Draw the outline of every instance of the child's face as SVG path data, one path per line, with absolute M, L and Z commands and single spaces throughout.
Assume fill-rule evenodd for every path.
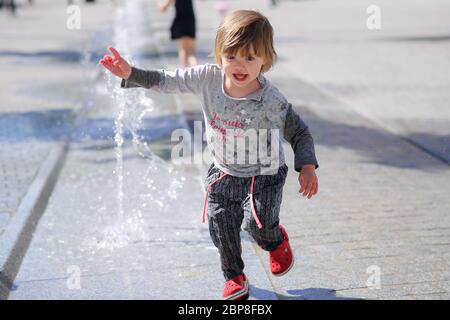
M 242 50 L 238 50 L 238 52 L 234 55 L 223 53 L 221 57 L 222 59 L 222 65 L 224 72 L 226 76 L 234 87 L 242 89 L 254 86 L 257 81 L 256 79 L 259 75 L 264 62 L 262 58 L 255 55 L 252 47 L 247 57 L 243 55 Z

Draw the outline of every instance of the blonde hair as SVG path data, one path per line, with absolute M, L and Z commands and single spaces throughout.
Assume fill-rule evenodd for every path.
M 241 49 L 244 55 L 248 55 L 252 47 L 256 56 L 263 58 L 264 62 L 261 72 L 266 72 L 272 67 L 276 60 L 276 53 L 273 46 L 273 29 L 267 18 L 259 12 L 252 10 L 238 10 L 233 12 L 225 18 L 219 27 L 216 34 L 214 54 L 216 63 L 222 66 L 221 56 L 223 53 L 234 55 Z

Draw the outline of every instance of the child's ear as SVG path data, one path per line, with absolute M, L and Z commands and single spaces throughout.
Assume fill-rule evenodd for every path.
M 263 73 L 265 68 L 266 62 L 266 61 L 264 58 L 262 64 L 261 68 L 260 73 Z

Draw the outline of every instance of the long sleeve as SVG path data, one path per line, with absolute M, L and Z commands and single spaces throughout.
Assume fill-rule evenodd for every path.
M 291 104 L 288 104 L 284 129 L 284 137 L 291 145 L 294 152 L 294 166 L 296 171 L 300 173 L 302 165 L 309 164 L 314 164 L 317 170 L 319 166 L 316 158 L 313 139 L 308 127 L 293 109 Z
M 201 65 L 183 69 L 176 69 L 175 71 L 157 70 L 144 70 L 134 67 L 132 69 L 129 79 L 122 79 L 121 86 L 123 88 L 130 88 L 141 87 L 149 89 L 151 88 L 157 91 L 165 93 L 183 93 L 190 92 L 195 94 L 199 92 L 207 75 L 208 65 Z
M 132 67 L 130 76 L 127 80 L 123 79 L 121 83 L 121 88 L 132 88 L 141 87 L 149 89 L 154 86 L 159 85 L 162 79 L 162 75 L 160 71 L 152 70 L 144 70 L 134 67 Z

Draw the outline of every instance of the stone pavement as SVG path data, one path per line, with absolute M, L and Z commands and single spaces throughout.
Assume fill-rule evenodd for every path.
M 277 49 L 282 54 L 282 58 L 292 66 L 289 71 L 298 75 L 305 81 L 318 87 L 325 93 L 339 99 L 359 113 L 375 122 L 382 128 L 402 137 L 450 165 L 450 92 L 446 89 L 450 80 L 450 66 L 447 53 L 450 49 L 449 33 L 450 21 L 444 17 L 450 9 L 450 4 L 444 0 L 432 0 L 424 7 L 420 1 L 399 0 L 395 2 L 384 0 L 373 2 L 368 0 L 328 1 L 321 0 L 298 3 L 287 1 L 283 3 L 275 10 L 268 10 L 269 18 L 275 21 L 274 26 L 278 36 Z M 368 30 L 366 26 L 367 13 L 366 9 L 375 3 L 381 10 L 381 30 Z
M 148 91 L 144 97 L 134 90 L 124 92 L 126 99 L 142 103 L 147 98 L 152 98 L 152 115 L 144 120 L 146 134 L 152 138 L 148 143 L 151 147 L 151 151 L 141 146 L 146 158 L 139 157 L 129 138 L 125 139 L 123 150 L 118 151 L 107 137 L 114 136 L 114 116 L 121 112 L 116 106 L 110 107 L 118 101 L 111 98 L 111 84 L 104 78 L 102 70 L 99 86 L 93 102 L 94 108 L 87 111 L 74 132 L 70 150 L 46 211 L 35 234 L 11 293 L 10 299 L 32 299 L 42 296 L 52 299 L 61 298 L 123 299 L 127 298 L 148 299 L 219 299 L 223 282 L 217 261 L 217 253 L 210 240 L 206 226 L 201 224 L 201 208 L 203 193 L 201 189 L 201 173 L 197 165 L 174 168 L 164 161 L 170 161 L 170 135 L 173 129 L 187 125 L 181 120 L 179 107 L 174 96 L 161 96 Z M 150 11 L 143 1 L 127 2 L 117 24 L 120 30 L 127 25 L 127 20 L 137 12 Z M 146 52 L 141 59 L 142 63 L 154 63 L 160 65 L 169 61 L 160 58 L 160 51 L 153 47 L 151 42 L 143 45 Z M 256 255 L 249 255 L 247 267 L 257 274 L 265 273 Z M 70 281 L 72 272 L 79 273 L 81 277 L 80 288 L 73 287 Z M 270 286 L 266 277 L 253 280 L 254 288 Z M 255 297 L 271 299 L 275 298 L 274 292 L 255 292 Z M 125 38 L 125 43 L 118 38 L 116 45 L 124 50 L 132 50 Z M 143 34 L 151 34 L 150 26 L 145 19 L 141 25 Z M 244 244 L 247 253 L 253 251 L 248 240 Z M 139 27 L 130 26 L 130 33 L 139 32 Z M 132 105 L 127 105 L 131 113 L 137 112 Z M 118 80 L 114 79 L 112 86 L 118 87 Z M 119 168 L 116 161 L 123 162 L 123 167 Z M 118 188 L 119 180 L 123 181 L 123 186 Z M 162 158 L 155 158 L 152 152 Z M 119 196 L 121 189 L 124 197 Z M 217 272 L 210 272 L 214 267 Z M 118 153 L 123 153 L 118 159 Z
M 87 58 L 87 51 L 83 52 L 88 38 L 94 36 L 88 29 L 70 30 L 65 27 L 67 16 L 65 3 L 56 4 L 52 1 L 41 1 L 32 6 L 20 6 L 15 17 L 2 10 L 0 24 L 0 63 L 3 75 L 0 81 L 2 89 L 0 93 L 0 147 L 2 151 L 0 158 L 0 236 L 15 213 L 33 180 L 52 147 L 59 144 L 70 131 L 70 124 L 73 120 L 73 111 L 81 108 L 84 102 L 80 97 L 87 92 L 81 81 L 87 74 L 84 66 L 81 62 Z M 92 28 L 107 27 L 108 18 L 96 19 L 92 15 L 83 20 L 84 25 Z M 101 8 L 89 7 L 89 9 L 99 12 Z M 107 10 L 108 5 L 103 5 L 103 10 Z M 46 21 L 44 17 L 53 17 Z M 63 40 L 71 38 L 71 42 Z
M 310 201 L 298 196 L 297 176 L 293 169 L 293 156 L 289 146 L 285 145 L 287 165 L 291 168 L 285 187 L 281 218 L 289 233 L 296 258 L 296 265 L 290 273 L 281 278 L 271 277 L 267 264 L 267 254 L 259 249 L 243 234 L 244 258 L 251 285 L 251 299 L 449 299 L 449 252 L 450 170 L 442 157 L 398 134 L 381 123 L 374 113 L 366 112 L 371 106 L 358 98 L 366 91 L 355 86 L 364 80 L 357 70 L 343 74 L 325 71 L 334 63 L 344 69 L 349 62 L 336 61 L 319 55 L 324 47 L 332 54 L 352 44 L 351 37 L 364 37 L 362 32 L 349 32 L 346 46 L 333 42 L 334 36 L 342 36 L 323 20 L 318 31 L 313 30 L 313 20 L 309 21 L 311 30 L 303 31 L 321 39 L 302 42 L 294 37 L 301 32 L 292 26 L 296 14 L 329 15 L 327 1 L 285 2 L 270 10 L 265 1 L 230 1 L 233 8 L 242 6 L 259 9 L 268 14 L 276 30 L 279 62 L 268 76 L 292 102 L 310 127 L 316 142 L 316 151 L 321 166 L 318 170 L 320 193 Z M 118 93 L 112 89 L 119 84 L 100 74 L 90 80 L 96 83 L 91 103 L 95 107 L 87 110 L 77 124 L 65 165 L 14 284 L 10 299 L 69 298 L 122 299 L 219 299 L 223 283 L 219 269 L 217 253 L 210 240 L 206 226 L 199 224 L 204 193 L 201 187 L 207 164 L 177 167 L 170 164 L 171 132 L 178 127 L 194 128 L 193 121 L 202 119 L 200 105 L 190 96 L 168 96 L 146 91 L 143 95 L 136 90 Z M 150 34 L 134 48 L 128 48 L 129 38 L 115 36 L 115 44 L 130 53 L 141 67 L 176 67 L 176 47 L 167 40 L 170 17 L 151 10 L 155 2 L 129 1 L 115 23 L 117 35 L 129 26 L 129 35 Z M 121 114 L 122 102 L 131 114 L 143 112 L 135 104 L 152 109 L 143 121 L 149 141 L 139 149 L 146 158 L 139 157 L 127 134 L 123 149 L 114 148 L 114 123 Z M 207 61 L 218 16 L 212 14 L 214 2 L 197 2 L 201 62 Z M 308 63 L 312 58 L 318 71 L 328 78 L 326 84 L 314 77 L 313 69 Z M 416 101 L 407 116 L 420 115 L 419 107 L 427 107 Z M 400 109 L 383 114 L 394 125 Z M 333 85 L 345 82 L 349 91 L 330 90 Z M 133 25 L 120 24 L 130 16 L 134 16 Z M 426 95 L 430 92 L 417 93 L 420 83 L 408 93 Z M 431 133 L 422 143 L 437 141 Z M 137 11 L 149 13 L 139 19 L 133 14 Z M 390 98 L 376 92 L 376 101 Z M 396 59 L 407 58 L 399 48 Z M 371 64 L 358 55 L 360 65 Z M 449 119 L 443 109 L 441 116 L 443 123 Z M 310 52 L 307 61 L 297 58 Z M 350 2 L 348 10 L 360 9 Z M 320 68 L 320 62 L 328 62 L 327 68 Z M 437 56 L 443 48 L 433 47 Z
M 100 46 L 105 47 L 98 39 L 102 32 L 109 32 L 111 16 L 105 15 L 98 17 L 100 12 L 107 13 L 112 7 L 110 2 L 95 6 L 85 6 L 84 2 L 79 5 L 92 13 L 82 17 L 82 29 L 70 30 L 66 27 L 67 16 L 67 3 L 42 0 L 32 6 L 24 5 L 19 6 L 15 17 L 4 11 L 0 11 L 0 65 L 2 70 L 0 98 L 0 234 L 1 243 L 0 250 L 1 279 L 3 280 L 3 271 L 11 262 L 11 246 L 26 248 L 27 242 L 22 239 L 28 224 L 33 226 L 48 198 L 43 195 L 51 189 L 52 182 L 49 178 L 54 174 L 45 175 L 48 164 L 55 154 L 62 159 L 64 146 L 79 113 L 90 106 L 88 101 L 91 89 L 86 87 L 86 79 L 92 76 L 85 66 L 90 59 L 97 60 L 97 53 L 92 51 L 90 43 L 96 40 Z M 29 220 L 27 224 L 21 224 L 25 220 Z M 38 185 L 42 187 L 32 188 Z
M 280 279 L 269 276 L 266 254 L 255 247 L 266 270 L 274 291 L 280 299 L 333 299 L 356 298 L 407 299 L 448 299 L 449 253 L 448 237 L 450 204 L 448 197 L 450 171 L 446 163 L 448 140 L 445 134 L 450 118 L 444 105 L 434 105 L 435 111 L 432 116 L 439 120 L 442 125 L 425 128 L 429 134 L 419 136 L 416 118 L 421 115 L 423 105 L 419 101 L 425 97 L 430 101 L 447 94 L 442 88 L 448 73 L 443 73 L 436 79 L 432 90 L 420 90 L 420 80 L 415 78 L 417 89 L 410 89 L 407 94 L 418 97 L 417 101 L 406 100 L 396 108 L 385 108 L 382 120 L 389 120 L 382 126 L 373 104 L 383 105 L 401 97 L 374 91 L 385 76 L 384 93 L 389 86 L 402 86 L 408 74 L 401 76 L 404 64 L 398 64 L 399 71 L 389 67 L 393 62 L 380 61 L 375 85 L 370 73 L 366 76 L 358 69 L 331 75 L 319 64 L 326 63 L 336 68 L 354 64 L 370 67 L 377 50 L 395 50 L 396 55 L 389 55 L 390 60 L 411 61 L 421 71 L 413 75 L 417 78 L 426 71 L 426 59 L 408 54 L 409 49 L 400 38 L 396 45 L 371 39 L 378 37 L 411 37 L 418 32 L 415 26 L 408 32 L 394 27 L 375 36 L 360 28 L 349 35 L 333 32 L 333 14 L 340 13 L 339 22 L 355 15 L 355 10 L 367 8 L 360 4 L 350 5 L 347 12 L 334 3 L 318 2 L 315 9 L 312 3 L 304 2 L 305 14 L 296 2 L 285 2 L 272 11 L 261 1 L 248 1 L 245 5 L 251 8 L 258 8 L 270 17 L 276 32 L 276 46 L 280 60 L 268 76 L 296 106 L 313 131 L 321 166 L 318 172 L 322 192 L 313 200 L 296 200 L 297 180 L 292 168 L 286 187 L 282 210 L 285 226 L 293 228 L 291 237 L 298 257 L 296 272 Z M 433 39 L 433 33 L 442 34 L 440 27 L 445 19 L 425 20 L 427 27 L 419 31 Z M 202 43 L 201 54 L 205 56 L 214 39 L 207 32 L 201 34 Z M 435 56 L 443 55 L 443 45 L 424 42 L 423 46 Z M 379 271 L 380 275 L 380 289 L 367 281 Z M 312 24 L 304 31 L 293 26 L 298 21 L 304 27 L 307 20 Z M 201 22 L 214 22 L 214 16 L 200 15 Z M 346 91 L 329 90 L 343 82 L 347 87 Z M 371 89 L 365 101 L 361 99 L 367 87 L 359 88 L 363 84 Z M 322 23 L 314 24 L 311 16 L 322 16 Z M 292 153 L 287 145 L 288 163 L 293 163 Z M 400 137 L 393 133 L 401 125 L 404 129 Z M 345 47 L 334 44 L 335 39 L 346 43 Z M 317 77 L 317 72 L 323 73 L 327 82 Z M 441 62 L 441 69 L 448 69 L 450 65 Z M 435 5 L 448 6 L 439 0 Z M 394 71 L 399 73 L 395 79 L 391 78 Z M 366 49 L 357 44 L 363 40 Z M 426 125 L 425 119 L 420 119 L 422 127 Z M 312 60 L 319 71 L 310 66 Z M 388 9 L 398 12 L 391 4 Z M 242 4 L 231 2 L 236 8 Z M 431 124 L 437 122 L 426 117 Z M 407 23 L 404 18 L 398 24 Z M 408 11 L 419 10 L 417 6 Z M 325 32 L 323 27 L 332 27 Z M 402 19 L 397 13 L 394 18 Z M 301 41 L 304 36 L 309 41 Z

